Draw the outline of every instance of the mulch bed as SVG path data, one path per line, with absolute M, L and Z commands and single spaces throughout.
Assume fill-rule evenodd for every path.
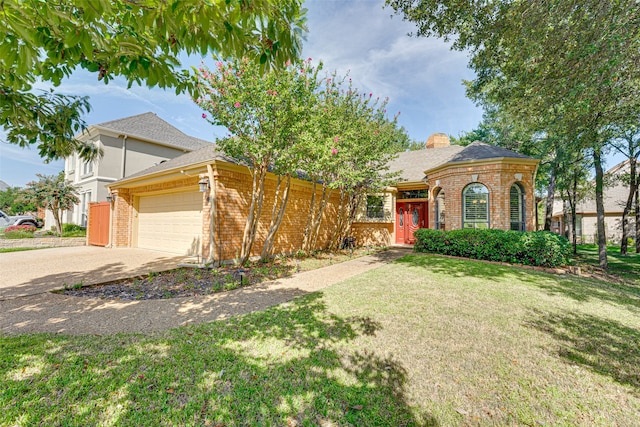
M 127 279 L 95 285 L 87 286 L 78 285 L 66 287 L 61 293 L 71 296 L 123 300 L 145 300 L 208 295 L 222 291 L 226 291 L 290 275 L 295 268 L 289 265 L 270 263 L 250 268 L 228 267 L 213 269 L 183 268 Z

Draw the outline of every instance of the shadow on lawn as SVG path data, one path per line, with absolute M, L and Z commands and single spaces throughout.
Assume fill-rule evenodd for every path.
M 5 409 L 0 418 L 0 424 L 92 425 L 97 424 L 132 425 L 345 425 L 438 425 L 431 415 L 416 416 L 405 399 L 406 370 L 392 358 L 354 346 L 353 341 L 363 335 L 374 336 L 382 326 L 368 317 L 339 317 L 327 311 L 321 294 L 316 293 L 270 309 L 229 320 L 176 329 L 154 336 L 121 335 L 106 337 L 81 337 L 38 335 L 0 338 L 4 354 L 0 368 L 6 374 L 0 378 L 0 401 Z
M 529 322 L 529 326 L 549 334 L 559 342 L 560 346 L 558 354 L 568 361 L 588 368 L 598 373 L 612 378 L 619 383 L 633 387 L 636 393 L 640 393 L 640 330 L 631 328 L 613 320 L 608 320 L 585 314 L 570 313 L 556 314 L 552 313 L 534 312 L 536 320 Z
M 436 273 L 446 274 L 452 277 L 476 277 L 492 281 L 496 281 L 501 280 L 506 277 L 519 279 L 527 282 L 536 283 L 535 271 L 517 268 L 516 266 L 495 264 L 469 259 L 451 258 L 432 254 L 414 253 L 398 260 L 395 262 L 408 264 L 417 267 L 424 267 Z
M 510 266 L 486 263 L 472 260 L 450 258 L 433 255 L 417 254 L 401 258 L 397 262 L 428 269 L 436 273 L 446 274 L 452 277 L 476 277 L 493 282 L 503 281 L 507 284 L 513 279 L 532 284 L 552 295 L 558 295 L 565 296 L 578 301 L 588 301 L 592 299 L 614 303 L 636 310 L 640 308 L 640 287 L 622 283 L 606 282 L 594 279 L 569 275 L 557 275 L 520 268 L 516 265 Z

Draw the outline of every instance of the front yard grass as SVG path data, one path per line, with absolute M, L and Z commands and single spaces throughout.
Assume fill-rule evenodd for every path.
M 629 282 L 640 286 L 640 254 L 633 252 L 633 248 L 629 248 L 630 250 L 626 256 L 620 255 L 620 249 L 619 245 L 611 245 L 607 247 L 607 257 L 609 269 L 609 273 L 620 277 Z M 593 244 L 577 245 L 577 253 L 576 262 L 581 265 L 596 269 L 599 265 L 598 254 L 598 246 Z
M 65 336 L 47 334 L 0 337 L 0 425 L 196 425 L 201 426 L 286 425 L 442 425 L 637 425 L 640 413 L 640 292 L 636 286 L 568 276 L 549 275 L 518 268 L 414 253 L 388 265 L 288 303 L 234 319 L 175 329 L 151 335 Z

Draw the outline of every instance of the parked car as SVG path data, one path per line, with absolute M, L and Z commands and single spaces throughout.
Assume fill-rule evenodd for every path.
M 43 224 L 41 220 L 31 215 L 19 215 L 11 216 L 7 214 L 0 210 L 0 229 L 6 228 L 6 227 L 14 225 L 30 225 L 36 227 L 42 227 Z

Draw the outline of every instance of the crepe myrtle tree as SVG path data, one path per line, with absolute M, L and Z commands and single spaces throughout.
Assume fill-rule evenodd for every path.
M 54 216 L 56 231 L 60 236 L 62 232 L 62 227 L 61 218 L 63 211 L 72 209 L 74 205 L 79 204 L 79 199 L 77 193 L 79 188 L 66 179 L 62 170 L 58 175 L 45 175 L 37 174 L 39 179 L 28 183 L 23 193 L 22 198 L 29 203 L 33 203 L 36 207 L 50 210 Z
M 392 181 L 396 175 L 387 173 L 389 160 L 406 147 L 407 137 L 405 130 L 397 126 L 397 116 L 389 120 L 386 109 L 388 99 L 374 98 L 372 93 L 362 93 L 354 88 L 352 79 L 348 76 L 340 76 L 334 72 L 323 79 L 322 89 L 318 94 L 316 107 L 310 120 L 312 125 L 307 128 L 302 142 L 306 155 L 302 159 L 301 167 L 314 184 L 306 226 L 303 236 L 303 251 L 310 251 L 315 248 L 324 213 L 332 194 L 339 193 L 339 202 L 336 219 L 327 246 L 334 249 L 348 235 L 363 194 L 381 188 Z M 318 185 L 322 190 L 318 197 L 316 190 Z
M 397 121 L 399 113 L 389 120 L 387 112 L 388 99 L 373 98 L 373 93 L 361 93 L 352 87 L 351 82 L 343 94 L 343 105 L 336 117 L 350 124 L 343 133 L 334 137 L 331 147 L 331 152 L 335 168 L 335 177 L 329 185 L 340 193 L 336 225 L 332 232 L 328 245 L 330 249 L 338 248 L 343 240 L 349 234 L 359 206 L 367 193 L 379 191 L 397 180 L 399 174 L 389 172 L 389 162 L 397 156 L 403 141 L 407 139 L 404 129 L 398 126 Z
M 318 83 L 317 75 L 322 66 L 313 67 L 310 58 L 305 61 L 285 64 L 284 68 L 274 69 L 264 73 L 259 65 L 247 59 L 216 63 L 215 69 L 211 70 L 203 66 L 196 71 L 198 92 L 195 102 L 206 111 L 202 116 L 213 124 L 227 127 L 230 136 L 217 142 L 218 147 L 227 155 L 245 162 L 249 169 L 252 179 L 252 192 L 244 228 L 239 262 L 244 263 L 248 260 L 256 238 L 259 222 L 265 202 L 265 181 L 268 170 L 277 175 L 276 189 L 272 203 L 271 219 L 261 253 L 263 260 L 271 256 L 276 234 L 282 222 L 288 201 L 291 177 L 297 173 L 301 158 L 304 154 L 299 143 L 312 111 Z
M 87 161 L 101 154 L 94 146 L 77 142 L 72 137 L 86 125 L 81 116 L 90 109 L 87 97 L 32 90 L 34 83 L 40 82 L 57 87 L 78 68 L 94 73 L 98 80 L 107 83 L 117 76 L 123 76 L 130 86 L 134 83 L 169 88 L 182 92 L 193 89 L 188 70 L 183 69 L 180 59 L 182 55 L 204 55 L 215 52 L 226 57 L 247 57 L 266 68 L 276 67 L 297 56 L 301 49 L 301 35 L 305 30 L 305 13 L 300 0 L 218 0 L 192 1 L 160 0 L 92 0 L 70 1 L 5 0 L 0 2 L 0 122 L 7 135 L 6 142 L 22 146 L 37 145 L 41 156 L 46 160 L 59 159 L 76 150 Z

